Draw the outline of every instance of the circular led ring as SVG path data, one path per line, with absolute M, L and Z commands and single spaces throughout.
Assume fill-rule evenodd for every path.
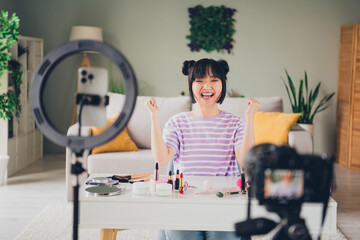
M 67 43 L 55 49 L 48 54 L 35 72 L 30 91 L 30 107 L 38 127 L 47 138 L 53 142 L 61 146 L 70 148 L 75 152 L 79 152 L 85 149 L 90 149 L 103 144 L 109 141 L 122 131 L 128 122 L 131 116 L 135 106 L 137 94 L 137 87 L 135 75 L 129 63 L 123 55 L 115 48 L 105 43 L 91 40 L 79 40 Z M 42 101 L 43 92 L 47 81 L 50 74 L 58 64 L 66 58 L 76 53 L 86 51 L 93 51 L 101 53 L 111 59 L 120 69 L 124 78 L 126 91 L 126 96 L 124 105 L 122 110 L 115 122 L 105 131 L 98 135 L 92 137 L 68 136 L 61 133 L 51 124 L 45 111 Z

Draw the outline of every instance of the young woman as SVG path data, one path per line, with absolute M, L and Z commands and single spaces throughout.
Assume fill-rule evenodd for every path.
M 238 116 L 218 109 L 218 104 L 222 103 L 226 94 L 226 75 L 229 70 L 227 62 L 222 60 L 218 61 L 210 59 L 202 59 L 198 61 L 184 61 L 182 70 L 183 74 L 188 76 L 189 94 L 193 103 L 197 103 L 196 108 L 190 112 L 179 113 L 169 119 L 162 132 L 159 125 L 159 109 L 154 98 L 149 98 L 145 104 L 151 116 L 151 147 L 154 158 L 161 165 L 167 164 L 172 158 L 174 162 L 174 169 L 179 169 L 184 175 L 219 176 L 235 176 L 239 174 L 236 160 L 242 167 L 246 153 L 254 144 L 254 115 L 261 105 L 253 98 L 248 101 L 248 107 L 245 113 L 245 122 Z M 181 231 L 165 230 L 162 234 L 164 239 L 238 239 L 233 232 L 201 231 Z

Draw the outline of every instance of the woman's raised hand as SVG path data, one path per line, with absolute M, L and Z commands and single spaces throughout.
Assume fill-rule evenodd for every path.
M 260 109 L 260 104 L 259 102 L 254 99 L 256 98 L 250 98 L 248 101 L 248 107 L 245 112 L 245 116 L 248 117 L 254 117 L 255 113 Z
M 156 103 L 156 100 L 152 97 L 150 97 L 145 103 L 145 105 L 152 117 L 153 116 L 158 116 L 159 108 Z

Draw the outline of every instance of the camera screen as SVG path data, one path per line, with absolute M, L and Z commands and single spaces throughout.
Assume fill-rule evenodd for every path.
M 265 173 L 264 184 L 264 198 L 271 199 L 285 198 L 288 199 L 298 199 L 302 197 L 304 192 L 304 174 L 303 170 L 276 169 L 266 169 L 264 173 Z

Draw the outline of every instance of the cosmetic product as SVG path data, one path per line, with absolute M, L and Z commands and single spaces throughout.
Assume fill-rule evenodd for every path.
M 146 178 L 150 177 L 150 174 L 135 174 L 131 175 L 115 175 L 107 177 L 108 178 L 118 181 L 118 182 L 127 183 L 133 180 L 144 178 Z M 143 180 L 146 181 L 146 179 Z
M 173 186 L 172 173 L 173 172 L 169 171 L 168 179 L 167 183 L 170 184 L 172 185 L 170 186 Z
M 246 193 L 245 186 L 246 188 L 245 184 L 246 186 L 245 180 L 245 176 L 243 168 L 241 171 L 241 188 L 242 194 L 245 194 Z
M 150 182 L 149 190 L 151 194 L 155 194 L 156 192 L 156 185 L 157 183 L 153 177 L 152 179 L 151 177 Z
M 158 162 L 156 162 L 155 171 L 154 175 L 155 181 L 158 181 L 159 177 L 159 167 Z
M 85 189 L 85 191 L 89 194 L 96 196 L 112 196 L 120 194 L 120 193 L 126 189 L 125 187 L 121 186 L 116 187 L 114 186 L 98 186 L 94 187 L 90 187 Z
M 136 180 L 130 180 L 129 183 L 132 184 L 139 182 L 146 182 L 150 181 L 150 178 L 146 179 Z
M 239 191 L 239 188 L 237 187 L 230 187 L 226 188 L 219 188 L 207 190 L 201 191 L 195 191 L 194 194 L 211 194 L 219 192 L 224 192 Z
M 180 194 L 183 194 L 184 192 L 184 186 L 183 177 L 183 173 L 181 173 L 180 176 L 179 191 Z
M 156 194 L 159 196 L 171 196 L 172 194 L 172 185 L 171 185 L 167 183 L 159 183 L 157 184 L 156 185 Z
M 242 180 L 240 177 L 238 180 L 237 178 L 236 184 L 241 191 L 242 188 Z M 245 180 L 245 189 L 247 189 L 247 183 Z
M 149 193 L 149 185 L 151 185 L 147 182 L 135 182 L 137 183 L 133 183 L 132 188 L 132 193 L 136 195 L 148 195 Z
M 179 190 L 179 185 L 180 181 L 179 174 L 179 168 L 176 173 L 175 186 L 175 190 Z
M 217 196 L 220 198 L 224 197 L 222 196 L 233 195 L 241 193 L 241 191 L 235 191 L 233 192 L 223 192 L 225 193 L 221 192 L 217 192 L 216 195 Z
M 204 191 L 209 190 L 211 190 L 213 188 L 212 181 L 210 180 L 205 180 L 204 183 Z
M 114 186 L 119 184 L 119 181 L 113 180 L 111 178 L 103 177 L 96 177 L 91 179 L 86 182 L 87 185 L 104 186 Z

